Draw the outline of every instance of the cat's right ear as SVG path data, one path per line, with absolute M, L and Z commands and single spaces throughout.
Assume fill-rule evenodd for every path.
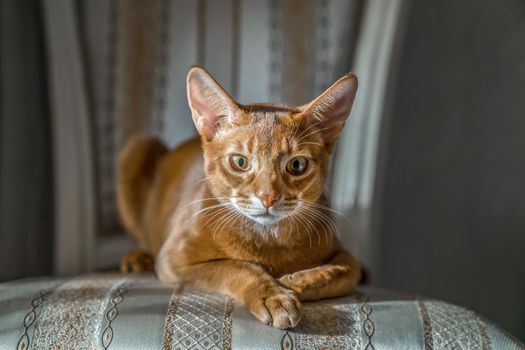
M 189 72 L 187 78 L 187 92 L 189 105 L 192 113 L 192 117 L 198 131 L 207 141 L 211 141 L 217 130 L 223 118 L 231 118 L 240 112 L 237 104 L 219 84 L 203 69 L 199 67 L 193 67 Z

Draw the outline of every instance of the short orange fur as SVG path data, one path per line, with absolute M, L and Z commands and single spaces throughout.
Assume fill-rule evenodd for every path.
M 353 75 L 344 76 L 318 98 L 306 105 L 294 108 L 268 104 L 239 105 L 202 68 L 194 67 L 188 74 L 188 98 L 194 122 L 201 136 L 169 151 L 155 138 L 140 136 L 131 139 L 120 155 L 118 173 L 118 203 L 123 224 L 136 240 L 142 253 L 132 252 L 122 259 L 122 270 L 142 271 L 150 269 L 154 258 L 157 275 L 162 281 L 186 284 L 227 294 L 244 303 L 259 320 L 279 328 L 295 327 L 301 318 L 301 301 L 346 295 L 355 287 L 361 276 L 359 263 L 338 242 L 330 216 L 331 212 L 323 192 L 328 171 L 330 153 L 351 109 L 357 88 L 357 78 Z M 300 174 L 289 172 L 289 166 L 298 157 L 306 161 L 306 166 Z M 242 156 L 244 169 L 237 168 L 233 156 Z

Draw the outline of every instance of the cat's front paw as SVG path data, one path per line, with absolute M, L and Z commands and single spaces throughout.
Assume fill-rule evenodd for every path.
M 339 266 L 329 265 L 325 265 L 319 267 L 300 271 L 282 276 L 278 281 L 284 286 L 295 291 L 295 292 L 300 294 L 309 289 L 315 288 L 319 288 L 328 284 L 334 280 L 339 276 L 343 274 L 348 273 L 348 269 Z
M 262 322 L 277 328 L 283 329 L 295 327 L 300 321 L 302 314 L 302 306 L 299 300 L 293 291 L 282 287 L 273 287 L 252 300 L 248 306 L 252 314 Z

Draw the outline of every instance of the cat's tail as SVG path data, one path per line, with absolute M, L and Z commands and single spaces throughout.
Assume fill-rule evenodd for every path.
M 159 160 L 167 153 L 167 148 L 155 137 L 141 135 L 132 137 L 126 144 L 119 155 L 117 174 L 117 196 L 119 213 L 123 224 L 125 228 L 137 241 L 142 248 L 147 248 L 146 234 L 143 230 L 143 215 L 149 193 L 155 179 L 155 174 Z

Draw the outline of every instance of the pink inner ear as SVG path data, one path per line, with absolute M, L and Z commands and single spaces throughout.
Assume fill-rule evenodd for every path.
M 357 89 L 357 77 L 350 75 L 342 78 L 335 83 L 305 108 L 303 113 L 320 120 L 322 125 L 321 128 L 323 129 L 321 133 L 325 143 L 330 144 L 335 140 L 341 131 L 350 112 L 354 101 Z
M 204 136 L 207 140 L 211 140 L 216 131 L 217 127 L 216 127 L 218 116 L 211 107 L 210 101 L 207 101 L 202 92 L 198 87 L 191 86 L 190 88 L 191 90 L 189 98 L 190 98 L 190 107 L 192 111 L 194 122 L 200 134 Z
M 194 122 L 200 134 L 210 141 L 213 137 L 217 130 L 219 120 L 232 112 L 236 105 L 226 92 L 203 70 L 195 67 L 188 75 L 188 98 Z

